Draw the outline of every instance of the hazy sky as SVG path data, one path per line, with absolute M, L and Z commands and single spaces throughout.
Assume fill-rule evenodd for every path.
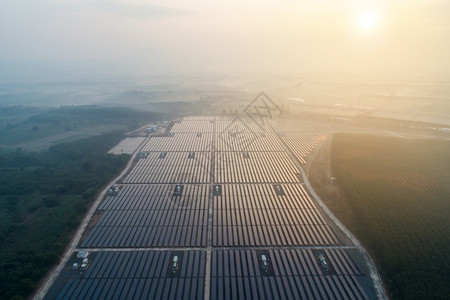
M 225 1 L 175 0 L 156 1 L 126 0 L 0 0 L 0 61 L 52 61 L 69 66 L 73 64 L 79 66 L 96 64 L 100 67 L 115 64 L 121 68 L 135 68 L 147 73 L 163 71 L 178 72 L 246 72 L 291 73 L 317 71 L 360 72 L 373 71 L 389 72 L 446 73 L 450 70 L 450 0 L 380 0 L 376 1 L 334 0 L 229 0 Z M 360 19 L 365 11 L 375 16 L 374 25 L 364 29 Z

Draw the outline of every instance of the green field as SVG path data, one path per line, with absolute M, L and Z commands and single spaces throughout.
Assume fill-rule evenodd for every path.
M 413 140 L 355 134 L 335 134 L 332 141 L 331 156 L 332 172 L 344 195 L 341 205 L 347 207 L 352 211 L 342 221 L 353 229 L 355 234 L 367 249 L 377 264 L 391 297 L 395 299 L 448 299 L 450 290 L 450 141 L 427 139 Z M 342 214 L 336 211 L 339 218 Z
M 46 149 L 52 145 L 67 141 L 72 141 L 84 137 L 117 130 L 131 131 L 151 122 L 161 121 L 161 114 L 143 110 L 139 110 L 122 107 L 111 107 L 91 105 L 84 105 L 80 106 L 64 106 L 57 108 L 43 108 L 16 106 L 1 107 L 0 112 L 0 153 L 13 151 L 18 147 L 33 151 Z

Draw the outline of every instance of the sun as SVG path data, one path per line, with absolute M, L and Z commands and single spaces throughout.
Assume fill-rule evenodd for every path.
M 376 28 L 378 21 L 378 16 L 376 12 L 374 11 L 366 10 L 360 14 L 358 19 L 357 22 L 358 28 L 363 31 L 368 31 L 373 30 Z

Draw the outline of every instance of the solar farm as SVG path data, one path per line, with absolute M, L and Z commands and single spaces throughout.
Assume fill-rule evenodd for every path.
M 262 124 L 250 118 L 215 116 L 192 116 L 176 120 L 164 135 L 147 137 L 144 141 L 136 140 L 122 141 L 111 153 L 136 150 L 141 153 L 134 158 L 133 166 L 116 182 L 113 192 L 106 194 L 99 205 L 76 250 L 87 250 L 89 263 L 83 270 L 69 270 L 77 260 L 76 252 L 47 294 L 45 299 L 378 299 L 363 253 L 323 210 L 307 187 L 301 168 L 306 164 L 308 156 L 318 145 L 327 139 L 329 129 L 313 123 L 290 122 L 271 120 Z
M 132 138 L 127 138 L 123 140 L 109 151 L 108 153 L 115 154 L 131 154 L 135 152 L 135 151 L 145 139 L 145 137 L 134 137 Z

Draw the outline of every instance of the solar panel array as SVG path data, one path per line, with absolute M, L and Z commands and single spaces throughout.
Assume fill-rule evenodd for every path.
M 164 152 L 179 151 L 185 152 L 200 151 L 211 151 L 212 139 L 212 134 L 204 133 L 173 133 L 173 135 L 162 136 L 156 137 L 151 137 L 148 141 L 144 146 L 142 150 L 147 152 L 148 151 Z
M 203 299 L 205 280 L 205 269 L 206 253 L 202 251 L 185 251 L 178 253 L 174 253 L 162 251 L 106 251 L 99 253 L 82 278 L 68 281 L 60 292 L 56 299 L 180 299 Z M 182 255 L 182 260 L 179 265 L 179 270 L 175 273 L 168 271 L 168 267 L 171 263 L 174 255 Z
M 210 181 L 210 170 L 211 154 L 208 152 L 150 152 L 147 158 L 140 159 L 134 167 L 123 180 L 123 183 L 130 183 L 134 184 L 145 183 L 207 183 Z
M 218 133 L 217 136 L 215 148 L 217 152 L 233 151 L 260 152 L 268 152 L 270 151 L 283 152 L 284 150 L 278 142 L 273 134 L 266 133 L 248 132 L 224 132 L 222 133 Z
M 269 274 L 259 267 L 261 257 L 257 250 L 226 250 L 214 251 L 212 256 L 211 285 L 211 299 L 370 299 L 360 282 L 366 274 L 361 271 L 350 256 L 345 250 L 323 250 L 323 253 L 335 267 L 331 274 L 324 273 L 318 260 L 312 250 L 301 250 L 297 249 L 287 250 L 265 250 L 272 272 Z
M 285 152 L 256 152 L 248 153 L 246 158 L 242 152 L 220 152 L 215 155 L 215 182 L 220 183 L 296 183 L 300 182 L 298 170 L 292 161 Z
M 127 138 L 123 140 L 109 151 L 108 153 L 120 155 L 118 154 L 133 154 L 136 149 L 144 142 L 145 138 L 146 137 L 134 137 L 132 138 Z
M 333 245 L 340 244 L 339 240 L 334 232 L 323 218 L 301 185 L 283 185 L 278 187 L 283 190 L 283 195 L 277 195 L 272 185 L 231 185 L 225 187 L 221 196 L 215 196 L 213 203 L 213 246 L 254 246 Z
M 182 195 L 174 195 L 178 185 L 125 185 L 116 196 L 108 196 L 98 209 L 104 212 L 99 220 L 82 243 L 80 247 L 109 248 L 131 248 L 154 247 L 202 247 L 206 246 L 209 189 L 209 185 L 189 185 L 183 186 Z
M 238 118 L 218 118 L 216 122 L 216 133 L 233 132 L 231 133 L 240 132 L 246 132 L 259 133 L 270 132 L 269 124 L 265 123 L 255 123 L 252 119 L 244 118 L 236 117 Z
M 359 253 L 321 211 L 306 189 L 300 171 L 291 157 L 296 156 L 300 162 L 325 138 L 323 134 L 311 134 L 294 131 L 294 126 L 272 121 L 260 123 L 253 119 L 206 116 L 191 116 L 175 122 L 168 133 L 150 138 L 138 149 L 146 154 L 138 157 L 129 171 L 119 182 L 120 188 L 118 192 L 107 194 L 97 209 L 95 220 L 78 246 L 96 253 L 87 271 L 60 278 L 60 288 L 52 294 L 60 299 L 204 299 L 206 294 L 211 299 L 375 299 L 375 293 Z M 286 147 L 291 148 L 291 153 L 286 152 Z
M 306 164 L 306 158 L 310 153 L 312 151 L 317 147 L 317 145 L 327 140 L 327 135 L 323 134 L 298 133 L 287 133 L 281 135 L 281 138 L 291 150 L 295 156 L 301 164 Z
M 207 122 L 203 121 L 203 122 L 197 120 L 195 121 L 184 120 L 184 122 L 176 123 L 174 125 L 172 129 L 171 128 L 171 132 L 189 132 L 187 133 L 196 132 L 213 132 L 213 122 Z

